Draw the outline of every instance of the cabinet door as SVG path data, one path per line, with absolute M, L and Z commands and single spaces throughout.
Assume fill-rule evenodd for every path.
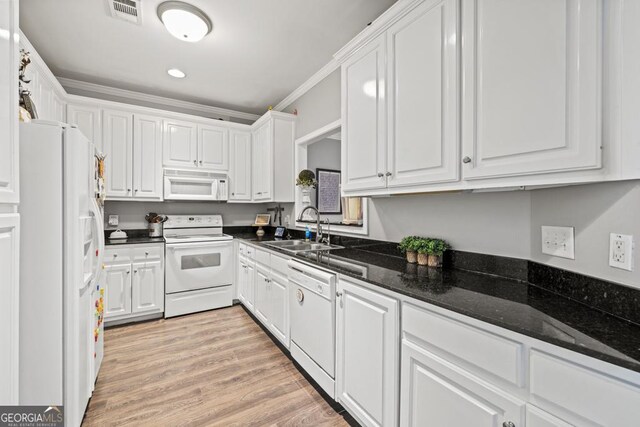
M 519 0 L 463 0 L 463 94 L 462 129 L 464 165 L 463 176 L 467 179 L 522 175 L 596 168 L 601 167 L 601 38 L 602 2 L 597 0 Z
M 0 270 L 3 276 L 0 280 L 0 334 L 3 344 L 0 349 L 0 401 L 4 404 L 18 404 L 18 373 L 19 353 L 18 349 L 19 331 L 19 264 L 20 245 L 19 228 L 20 218 L 18 214 L 0 214 Z M 0 2 L 0 7 L 7 7 L 4 3 Z
M 255 295 L 254 304 L 256 317 L 266 326 L 268 326 L 270 314 L 269 303 L 269 284 L 270 286 L 269 271 L 257 266 L 255 272 Z
M 136 198 L 161 200 L 163 196 L 163 185 L 162 181 L 163 177 L 162 166 L 162 120 L 156 117 L 140 115 L 134 115 L 133 163 L 133 196 Z
M 338 292 L 342 294 L 338 300 L 337 341 L 337 364 L 336 387 L 338 400 L 366 426 L 393 426 L 397 424 L 398 345 L 400 339 L 398 301 L 341 279 L 338 284 Z
M 210 126 L 198 125 L 198 166 L 204 169 L 215 171 L 227 171 L 229 168 L 228 157 L 229 159 L 229 132 L 226 128 L 215 126 Z
M 238 269 L 237 270 L 237 288 L 238 298 L 240 302 L 246 306 L 246 272 L 245 274 L 246 267 L 246 263 L 243 258 L 239 258 L 237 265 Z
M 0 67 L 0 203 L 17 203 L 19 199 L 18 185 L 19 169 L 18 107 L 18 44 L 18 0 L 5 0 L 0 3 L 0 27 L 3 33 L 0 37 L 0 63 L 5 65 Z M 16 64 L 10 67 L 6 64 Z
M 532 405 L 527 405 L 526 410 L 526 427 L 573 427 L 573 425 L 566 422 Z
M 164 308 L 164 278 L 162 260 L 154 260 L 154 261 L 135 263 L 132 265 L 133 271 L 133 275 L 131 293 L 131 308 L 132 313 L 156 312 L 162 312 Z
M 253 134 L 252 168 L 253 170 L 253 201 L 266 201 L 271 200 L 272 196 L 273 168 L 272 143 L 272 122 L 268 121 L 257 129 Z
M 133 150 L 132 146 L 133 142 L 133 114 L 115 110 L 103 110 L 103 151 L 106 157 L 105 162 L 106 175 L 105 179 L 106 193 L 107 197 L 123 198 L 124 197 L 132 197 L 133 178 L 132 173 L 133 163 L 132 158 Z
M 518 426 L 525 426 L 524 413 L 524 402 L 486 383 L 447 361 L 432 354 L 410 341 L 403 339 L 402 346 L 400 412 L 400 426 L 439 426 L 452 425 L 482 427 L 501 427 L 511 422 Z
M 189 168 L 197 167 L 197 127 L 194 123 L 170 120 L 165 120 L 163 132 L 163 165 L 168 167 Z
M 252 197 L 251 188 L 251 179 L 252 175 L 251 168 L 251 133 L 247 131 L 230 130 L 230 158 L 229 179 L 230 183 L 229 200 L 244 201 L 250 201 Z
M 391 27 L 387 32 L 388 72 L 388 129 L 387 162 L 389 174 L 387 183 L 388 187 L 414 186 L 458 180 L 459 151 L 458 110 L 458 0 L 430 1 L 423 3 Z
M 252 312 L 254 312 L 255 290 L 255 264 L 249 261 L 248 261 L 246 265 L 245 273 L 246 277 L 246 293 L 245 297 L 246 303 L 246 307 Z
M 270 307 L 269 318 L 269 329 L 288 349 L 289 345 L 289 335 L 288 288 L 288 281 L 287 277 L 276 273 L 272 268 L 269 291 L 269 303 Z M 272 256 L 272 259 L 276 258 Z
M 76 125 L 81 131 L 99 150 L 103 151 L 102 138 L 102 120 L 100 108 L 80 105 L 67 104 L 67 121 L 69 124 Z
M 131 306 L 131 264 L 107 264 L 105 267 L 105 291 L 104 312 L 105 319 L 112 317 L 120 316 L 132 313 Z
M 385 60 L 385 50 L 384 37 L 380 36 L 348 59 L 341 67 L 342 79 L 342 118 L 343 122 L 342 137 L 342 190 L 346 193 L 352 191 L 385 188 L 387 168 L 386 159 L 386 129 Z

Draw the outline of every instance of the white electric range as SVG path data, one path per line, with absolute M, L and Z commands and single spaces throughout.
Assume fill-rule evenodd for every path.
M 171 215 L 164 225 L 163 236 L 166 242 L 165 318 L 223 307 L 231 306 L 233 298 L 233 237 L 222 233 L 223 223 L 221 215 Z

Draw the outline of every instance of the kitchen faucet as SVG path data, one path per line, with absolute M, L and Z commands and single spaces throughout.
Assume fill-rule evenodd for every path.
M 311 209 L 316 212 L 317 224 L 316 235 L 315 239 L 316 243 L 320 243 L 322 239 L 323 235 L 322 227 L 321 224 L 320 219 L 320 215 L 318 209 L 313 206 L 309 205 L 302 210 L 298 218 L 298 221 L 302 221 L 304 214 L 307 210 Z M 328 223 L 328 218 L 327 221 Z

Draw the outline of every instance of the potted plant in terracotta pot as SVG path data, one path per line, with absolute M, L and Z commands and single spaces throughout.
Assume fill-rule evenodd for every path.
M 407 236 L 402 239 L 398 245 L 398 249 L 402 252 L 406 254 L 407 263 L 408 262 L 413 264 L 417 262 L 417 249 L 419 245 L 421 238 L 414 236 Z
M 438 267 L 442 265 L 442 257 L 445 251 L 450 247 L 447 242 L 441 239 L 429 239 L 427 247 L 428 261 L 428 265 L 431 267 Z

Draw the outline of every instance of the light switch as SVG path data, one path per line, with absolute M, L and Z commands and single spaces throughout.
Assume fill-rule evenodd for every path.
M 571 259 L 575 259 L 574 227 L 542 226 L 542 252 L 549 255 Z

